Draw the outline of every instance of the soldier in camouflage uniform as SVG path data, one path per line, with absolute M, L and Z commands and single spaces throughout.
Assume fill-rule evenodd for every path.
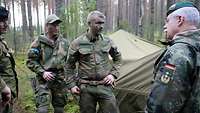
M 29 49 L 28 54 L 27 67 L 32 71 L 36 73 L 37 83 L 35 94 L 36 94 L 36 101 L 37 113 L 48 113 L 48 107 L 51 102 L 54 109 L 54 113 L 64 113 L 64 106 L 66 105 L 66 101 L 67 97 L 65 89 L 65 84 L 64 79 L 65 81 L 64 70 L 64 65 L 67 58 L 69 44 L 67 40 L 62 37 L 59 33 L 59 25 L 61 21 L 55 14 L 47 16 L 45 27 L 46 31 L 45 35 L 41 35 L 31 44 L 31 48 Z
M 200 19 L 199 16 L 200 16 L 198 11 L 191 2 L 177 2 L 176 4 L 172 5 L 169 9 L 167 13 L 167 18 L 166 23 L 164 27 L 167 34 L 168 47 L 166 49 L 157 60 L 155 63 L 154 72 L 154 82 L 147 101 L 146 113 L 200 113 L 200 84 L 199 79 L 200 81 L 199 75 L 196 70 L 198 69 L 199 64 L 200 30 L 196 28 L 199 24 Z
M 0 78 L 4 80 L 8 87 L 11 89 L 12 95 L 11 99 L 7 105 L 6 103 L 5 109 L 1 112 L 6 113 L 12 113 L 13 111 L 13 104 L 16 97 L 17 97 L 18 91 L 17 75 L 15 69 L 15 62 L 14 60 L 11 52 L 7 45 L 7 44 L 2 36 L 3 33 L 4 35 L 7 31 L 8 25 L 8 17 L 9 11 L 4 8 L 5 7 L 0 6 Z M 2 96 L 2 100 L 6 99 L 7 96 L 3 94 Z
M 97 11 L 92 11 L 88 16 L 87 20 L 89 28 L 86 33 L 80 36 L 76 39 L 72 41 L 69 48 L 69 52 L 68 59 L 66 65 L 66 75 L 70 78 L 68 79 L 70 82 L 69 87 L 72 93 L 79 94 L 80 96 L 80 102 L 79 104 L 81 113 L 96 113 L 96 108 L 98 103 L 99 107 L 98 113 L 119 113 L 118 108 L 116 104 L 116 99 L 113 93 L 113 87 L 114 81 L 119 75 L 119 70 L 121 63 L 121 55 L 116 46 L 110 38 L 106 37 L 101 34 L 105 20 L 105 16 L 101 12 Z M 109 54 L 112 58 L 112 62 L 109 58 Z M 78 69 L 78 72 L 75 70 Z

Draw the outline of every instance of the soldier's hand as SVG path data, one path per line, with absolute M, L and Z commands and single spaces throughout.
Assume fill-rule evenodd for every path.
M 115 80 L 113 75 L 110 74 L 103 79 L 104 83 L 104 84 L 111 85 L 113 84 L 114 80 Z
M 71 88 L 71 93 L 76 94 L 80 94 L 80 90 L 78 86 L 75 86 Z
M 55 79 L 55 78 L 52 72 L 45 71 L 43 74 L 43 78 L 47 81 L 51 81 Z
M 11 99 L 11 91 L 9 87 L 7 85 L 2 91 L 1 93 L 2 97 L 2 105 L 4 105 L 8 104 Z

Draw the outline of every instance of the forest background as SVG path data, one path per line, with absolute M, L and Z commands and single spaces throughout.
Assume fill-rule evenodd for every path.
M 15 108 L 16 113 L 34 113 L 35 109 L 33 91 L 31 88 L 30 80 L 33 74 L 26 68 L 25 63 L 27 49 L 28 49 L 31 42 L 39 35 L 44 32 L 44 22 L 47 15 L 51 14 L 55 14 L 61 18 L 63 22 L 60 27 L 61 32 L 68 40 L 72 40 L 81 34 L 86 31 L 87 27 L 86 19 L 89 12 L 94 10 L 98 10 L 104 13 L 106 17 L 106 20 L 104 34 L 110 34 L 120 29 L 123 29 L 144 39 L 152 43 L 158 43 L 158 40 L 164 39 L 163 29 L 164 21 L 165 21 L 167 8 L 173 4 L 178 1 L 186 1 L 184 0 L 0 0 L 0 4 L 5 7 L 10 11 L 10 15 L 9 22 L 10 26 L 8 32 L 5 36 L 6 40 L 11 48 L 13 49 L 17 64 L 17 72 L 19 76 L 20 90 L 20 95 Z M 66 108 L 67 113 L 78 113 L 78 109 L 77 102 L 72 99 L 69 99 L 69 103 Z M 193 2 L 200 10 L 200 0 L 186 0 Z

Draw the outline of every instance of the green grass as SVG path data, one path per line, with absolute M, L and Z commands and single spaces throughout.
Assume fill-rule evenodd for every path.
M 36 108 L 35 105 L 35 101 L 34 94 L 33 90 L 31 86 L 30 79 L 32 77 L 34 77 L 34 73 L 29 70 L 26 66 L 25 64 L 26 56 L 24 55 L 19 55 L 15 58 L 16 62 L 16 70 L 18 74 L 19 84 L 19 97 L 17 101 L 17 104 L 15 109 L 15 113 L 35 113 Z M 79 108 L 77 104 L 73 99 L 71 95 L 69 93 L 69 98 L 68 103 L 65 108 L 65 112 L 68 113 L 79 113 Z M 53 113 L 52 107 L 50 107 L 50 113 Z

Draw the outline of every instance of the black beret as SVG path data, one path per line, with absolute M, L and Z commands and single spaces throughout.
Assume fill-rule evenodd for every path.
M 4 7 L 0 6 L 0 19 L 7 19 L 9 14 L 9 11 Z

